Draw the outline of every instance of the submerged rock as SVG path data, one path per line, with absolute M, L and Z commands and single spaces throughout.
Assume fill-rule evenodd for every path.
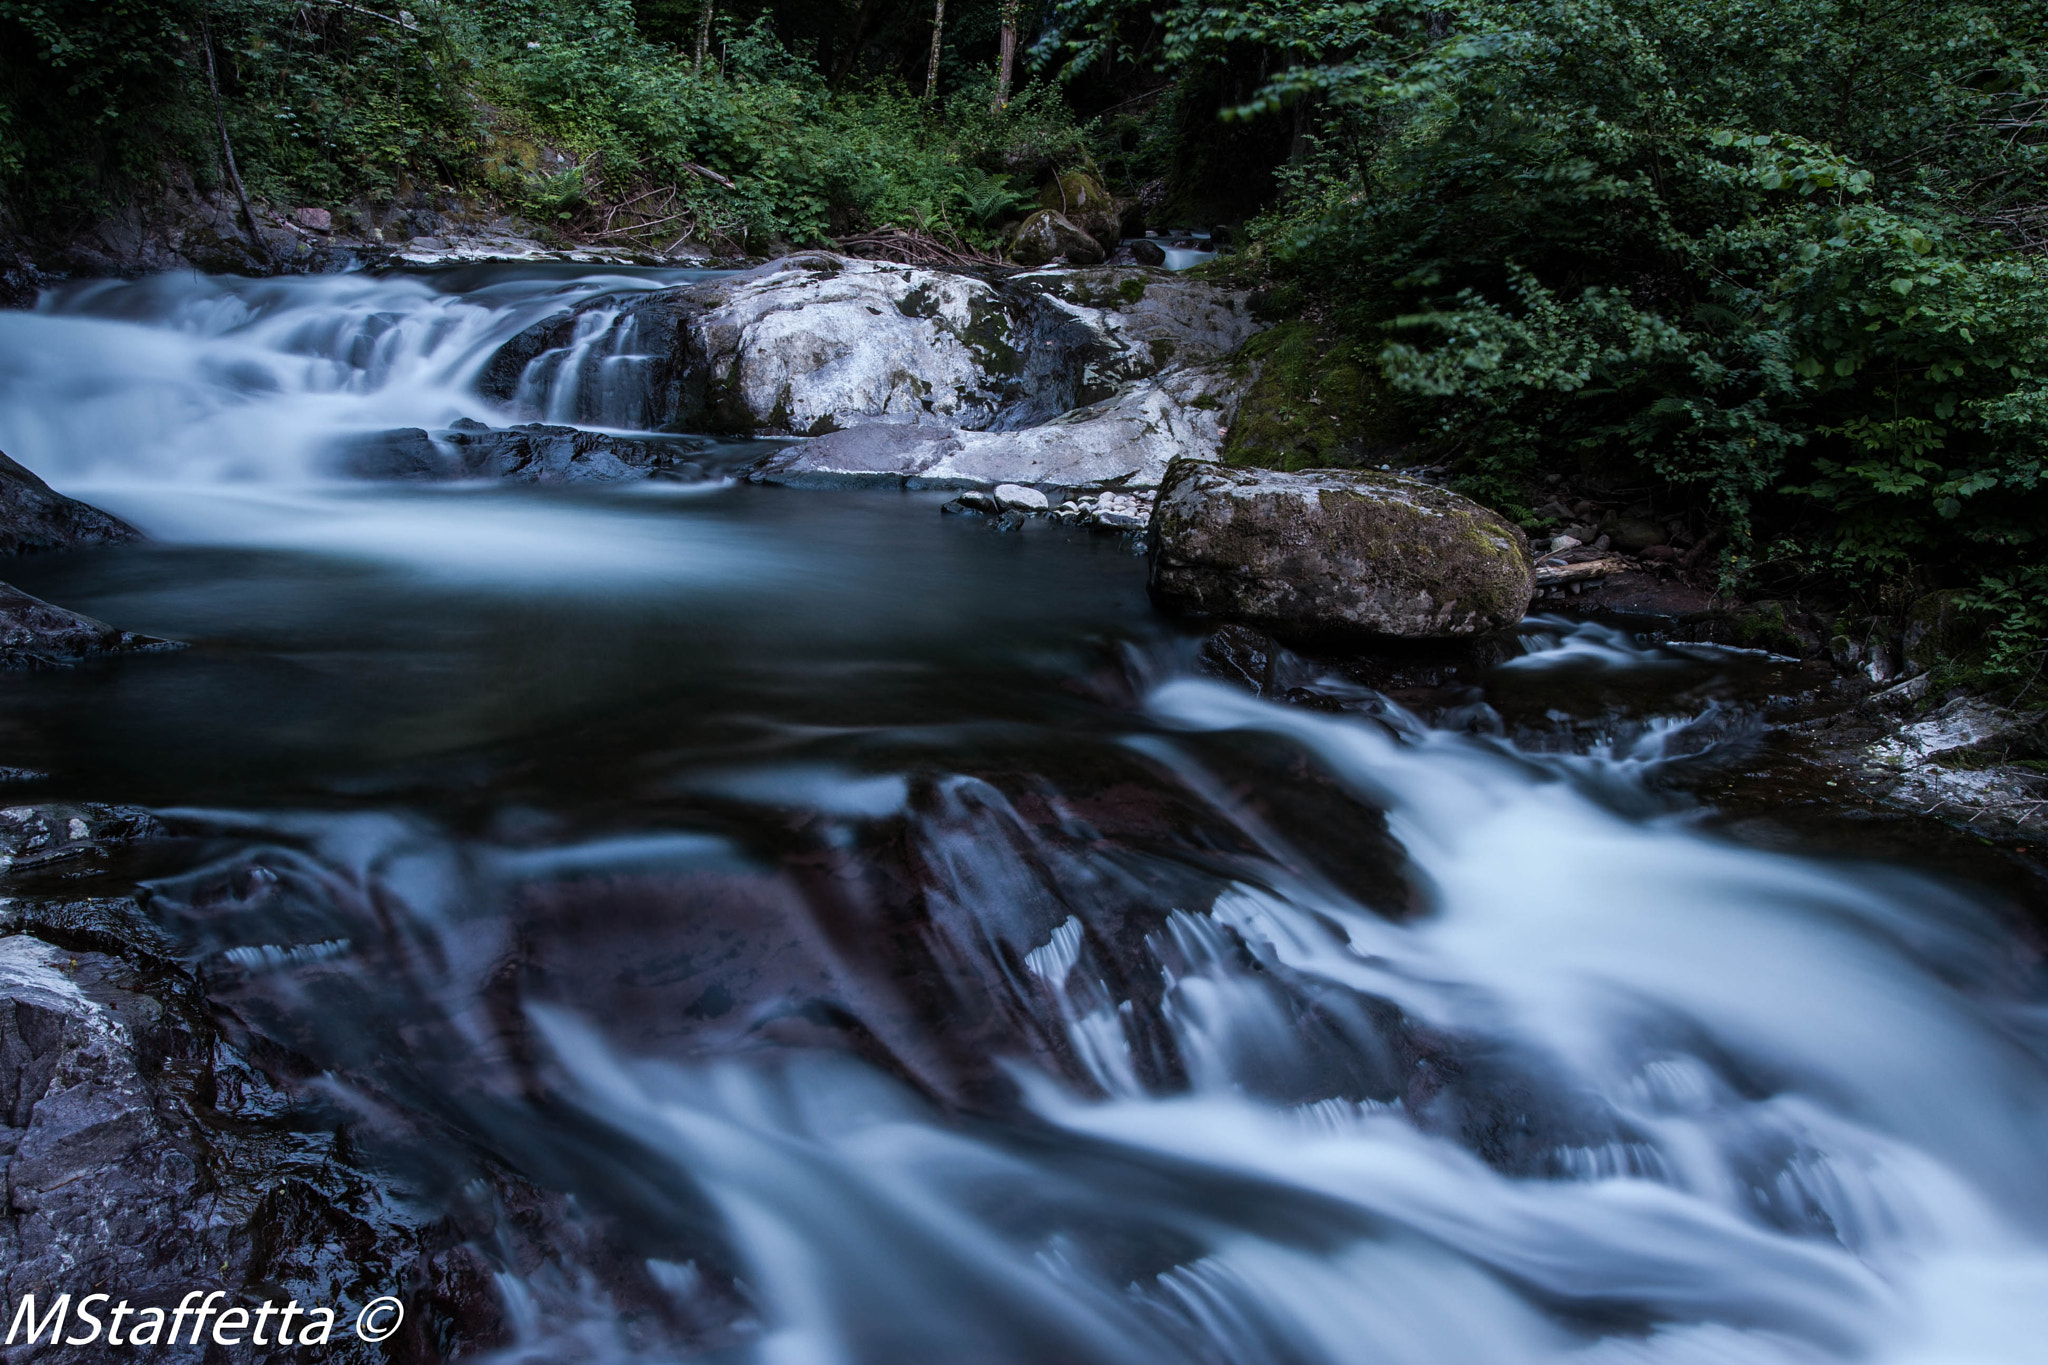
M 693 456 L 701 453 L 702 445 L 673 439 L 636 439 L 569 427 L 532 424 L 500 429 L 465 420 L 447 430 L 431 434 L 421 429 L 407 428 L 350 439 L 337 454 L 336 467 L 347 476 L 366 479 L 428 481 L 487 479 L 535 483 L 609 482 L 653 478 L 692 483 L 712 476 Z
M 1022 430 L 988 432 L 920 426 L 868 424 L 782 449 L 758 464 L 749 476 L 757 482 L 813 487 L 892 484 L 920 488 L 991 488 L 1004 483 L 1071 489 L 1102 487 L 1156 488 L 1173 459 L 1209 459 L 1220 446 L 1233 392 L 1228 374 L 1214 370 L 1176 370 L 1153 382 L 1132 385 L 1111 399 Z
M 0 582 L 0 669 L 66 668 L 92 656 L 159 651 L 182 648 L 181 644 L 120 629 L 37 598 Z
M 1291 474 L 1178 460 L 1168 471 L 1151 521 L 1151 590 L 1163 602 L 1181 609 L 1246 620 L 1283 633 L 1361 632 L 1414 638 L 1469 635 L 1510 627 L 1524 616 L 1533 591 L 1529 556 L 1514 529 L 1499 516 L 1462 497 L 1412 478 L 1388 473 L 1320 470 Z
M 142 538 L 140 532 L 114 516 L 52 490 L 39 476 L 0 452 L 0 555 L 92 545 L 132 542 Z

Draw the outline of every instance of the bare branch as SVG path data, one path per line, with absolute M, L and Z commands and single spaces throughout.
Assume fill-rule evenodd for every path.
M 382 21 L 407 31 L 418 33 L 424 31 L 401 10 L 401 17 L 390 16 L 341 0 L 301 0 L 301 4 L 316 5 L 343 10 Z

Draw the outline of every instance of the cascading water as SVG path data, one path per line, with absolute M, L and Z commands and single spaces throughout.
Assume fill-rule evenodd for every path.
M 651 281 L 514 279 L 473 289 L 356 277 L 260 285 L 181 280 L 92 287 L 0 324 L 0 446 L 71 492 L 89 488 L 163 543 L 21 567 L 30 590 L 199 648 L 126 664 L 87 691 L 52 676 L 6 679 L 11 763 L 45 768 L 98 798 L 151 801 L 191 833 L 192 857 L 154 876 L 149 907 L 254 1052 L 288 1059 L 319 1122 L 342 1121 L 414 1200 L 451 1213 L 488 1276 L 500 1360 L 1471 1365 L 2031 1365 L 2048 1332 L 2048 1032 L 2029 941 L 1988 901 L 1911 872 L 1739 847 L 1669 783 L 1756 746 L 1755 700 L 1781 687 L 1769 656 L 1649 646 L 1604 626 L 1534 622 L 1523 654 L 1465 672 L 1426 713 L 1308 664 L 1284 703 L 1201 677 L 1192 646 L 1144 610 L 1141 564 L 1076 530 L 993 536 L 898 493 L 354 491 L 319 482 L 319 451 L 337 432 L 508 416 L 466 390 L 496 343 L 564 306 Z M 601 309 L 552 364 L 581 383 L 633 346 Z M 583 416 L 590 390 L 555 381 L 546 412 Z

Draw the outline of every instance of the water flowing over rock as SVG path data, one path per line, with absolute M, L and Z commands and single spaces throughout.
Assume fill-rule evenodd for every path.
M 52 490 L 39 476 L 0 452 L 0 556 L 86 545 L 121 543 L 141 539 L 140 533 L 123 521 L 99 509 Z
M 479 392 L 549 421 L 713 432 L 819 435 L 868 422 L 925 424 L 970 431 L 1023 429 L 1113 396 L 1128 382 L 1226 355 L 1258 328 L 1242 292 L 1132 269 L 1042 273 L 994 282 L 963 274 L 810 253 L 763 267 L 626 298 L 600 297 L 542 319 L 502 344 L 480 369 Z
M 169 1309 L 188 1293 L 217 1291 L 220 1308 L 253 1300 L 356 1308 L 378 1293 L 402 1295 L 414 1323 L 387 1348 L 358 1341 L 345 1318 L 322 1357 L 353 1364 L 442 1358 L 422 1349 L 430 1330 L 447 1345 L 492 1339 L 498 1319 L 473 1265 L 440 1224 L 415 1218 L 382 1180 L 361 1168 L 341 1133 L 309 1131 L 297 1107 L 230 1043 L 152 916 L 131 896 L 50 895 L 49 877 L 122 856 L 124 846 L 165 836 L 165 826 L 146 811 L 95 804 L 11 808 L 0 818 L 0 1024 L 0 1149 L 6 1156 L 0 1226 L 0 1289 L 11 1312 L 33 1293 L 43 1318 L 69 1290 L 64 1337 L 79 1341 L 93 1329 L 75 1314 L 81 1306 L 106 1323 L 114 1302 Z M 281 1364 L 302 1354 L 278 1346 L 275 1327 L 259 1349 L 245 1332 L 236 1359 Z M 94 1356 L 38 1353 L 36 1359 L 88 1359 Z M 108 1295 L 97 1304 L 78 1302 L 96 1290 Z M 161 1358 L 200 1359 L 198 1349 Z
M 1246 620 L 1286 633 L 1357 632 L 1409 637 L 1462 636 L 1503 629 L 1522 619 L 1533 593 L 1529 555 L 1512 525 L 1474 502 L 1415 479 L 1389 473 L 1319 470 L 1293 474 L 1178 461 L 1168 472 L 1151 523 L 1151 590 L 1160 601 L 1187 610 Z
M 694 457 L 702 444 L 676 439 L 644 440 L 568 427 L 530 424 L 499 430 L 474 421 L 461 421 L 436 434 L 414 427 L 354 438 L 342 443 L 336 463 L 341 473 L 357 478 L 426 481 L 487 479 L 546 484 L 621 481 L 648 478 L 695 483 L 711 476 Z

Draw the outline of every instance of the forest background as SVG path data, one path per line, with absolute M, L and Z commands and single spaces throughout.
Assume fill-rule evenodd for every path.
M 1181 0 L 467 0 L 0 0 L 0 233 L 31 252 L 184 178 L 210 190 L 236 179 L 257 203 L 335 209 L 446 194 L 492 204 L 564 239 L 688 237 L 755 254 L 897 232 L 987 257 L 1041 197 L 1081 175 L 1108 188 L 1127 232 L 1158 224 L 1219 227 L 1235 249 L 1204 270 L 1250 285 L 1280 324 L 1253 343 L 1262 379 L 1231 437 L 1230 459 L 1279 467 L 1392 462 L 1434 469 L 1543 536 L 1570 525 L 1580 489 L 1641 506 L 1691 572 L 1729 591 L 1857 617 L 1934 623 L 1950 678 L 2024 697 L 2048 663 L 2048 118 L 2048 0 L 1379 0 L 1208 5 Z

